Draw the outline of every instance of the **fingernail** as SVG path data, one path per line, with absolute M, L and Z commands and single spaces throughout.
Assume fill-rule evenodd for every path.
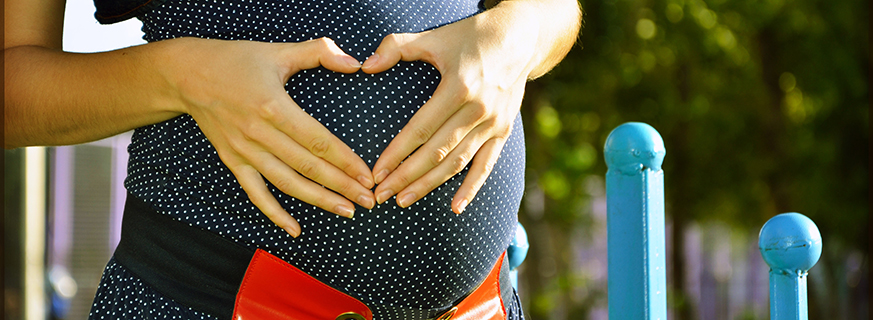
M 346 56 L 342 59 L 344 59 L 348 65 L 356 68 L 361 67 L 361 63 L 356 59 L 350 56 Z
M 358 197 L 358 204 L 367 208 L 370 209 L 375 205 L 372 197 L 366 195 L 362 195 Z
M 367 59 L 363 64 L 362 68 L 366 69 L 370 68 L 377 63 L 379 59 L 379 55 L 375 53 Z
M 340 215 L 351 219 L 354 215 L 354 209 L 348 207 L 343 205 L 340 205 L 336 207 L 336 212 Z
M 382 182 L 389 174 L 390 172 L 386 169 L 382 169 L 375 177 L 375 183 L 378 184 Z
M 357 178 L 357 179 L 364 187 L 368 188 L 372 188 L 375 184 L 373 180 L 368 177 L 362 175 Z
M 381 204 L 382 203 L 384 202 L 394 194 L 392 190 L 388 189 L 387 189 L 378 194 L 376 198 L 376 202 Z
M 300 231 L 295 229 L 296 228 L 289 227 L 284 228 L 284 230 L 290 235 L 295 238 L 300 237 L 298 236 L 302 233 Z
M 458 214 L 463 213 L 463 212 L 468 204 L 468 202 L 466 199 L 462 199 L 459 204 L 459 210 Z
M 398 205 L 404 208 L 405 208 L 412 204 L 415 199 L 415 194 L 410 192 L 411 193 L 407 193 L 399 198 L 398 201 Z

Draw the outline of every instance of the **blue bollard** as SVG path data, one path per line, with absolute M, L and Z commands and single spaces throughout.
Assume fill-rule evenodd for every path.
M 666 319 L 666 267 L 663 176 L 661 165 L 666 153 L 662 138 L 656 130 L 646 123 L 624 123 L 613 130 L 606 140 L 604 152 L 608 169 L 606 182 L 607 194 L 608 262 L 608 299 L 609 319 Z
M 772 218 L 764 224 L 759 234 L 759 248 L 765 261 L 770 267 L 770 320 L 808 320 L 807 283 L 808 270 L 820 259 L 822 248 L 822 240 L 820 232 L 814 222 L 804 215 L 797 213 L 783 213 Z
M 529 247 L 528 239 L 524 227 L 518 222 L 515 234 L 507 250 L 510 273 L 510 277 L 512 285 L 517 291 L 518 288 L 518 266 L 525 260 Z

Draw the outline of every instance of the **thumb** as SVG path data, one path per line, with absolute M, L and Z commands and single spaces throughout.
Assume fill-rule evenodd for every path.
M 322 37 L 320 38 L 292 44 L 287 51 L 287 56 L 292 62 L 292 74 L 305 69 L 310 69 L 322 66 L 333 71 L 345 73 L 352 73 L 357 71 L 361 65 L 358 60 L 342 51 L 331 38 Z
M 382 41 L 374 54 L 369 57 L 363 64 L 362 69 L 365 73 L 373 74 L 385 71 L 396 65 L 399 61 L 424 61 L 433 64 L 432 60 L 432 56 L 421 43 L 421 36 L 425 33 L 399 33 L 397 34 L 388 34 Z

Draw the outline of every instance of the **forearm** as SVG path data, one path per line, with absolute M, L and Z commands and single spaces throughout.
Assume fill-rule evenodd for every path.
M 161 74 L 157 61 L 165 45 L 145 45 L 103 53 L 83 54 L 67 53 L 39 46 L 17 46 L 4 50 L 4 106 L 5 147 L 10 148 L 33 145 L 57 145 L 83 143 L 107 137 L 145 125 L 160 122 L 181 114 L 179 104 L 173 100 L 171 87 Z
M 570 50 L 576 41 L 581 26 L 582 18 L 581 10 L 576 0 L 505 0 L 498 3 L 487 12 L 493 16 L 487 20 L 509 31 L 507 36 L 526 41 L 526 45 L 533 49 L 533 56 L 527 68 L 529 70 L 528 79 L 535 79 L 545 74 L 560 62 Z M 512 33 L 523 33 L 521 36 Z

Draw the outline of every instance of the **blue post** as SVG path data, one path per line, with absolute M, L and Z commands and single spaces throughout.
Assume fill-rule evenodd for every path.
M 666 278 L 663 173 L 661 166 L 666 152 L 662 138 L 655 129 L 645 123 L 625 123 L 614 129 L 607 138 L 604 149 L 608 169 L 606 183 L 607 197 L 608 259 L 608 297 L 609 319 L 666 319 Z
M 815 223 L 805 216 L 798 213 L 783 213 L 772 218 L 764 224 L 759 234 L 759 248 L 765 261 L 770 267 L 770 320 L 808 320 L 807 285 L 807 272 L 817 262 L 821 255 L 822 247 L 821 235 Z
M 515 234 L 507 250 L 510 273 L 510 277 L 512 285 L 517 291 L 518 288 L 518 266 L 525 260 L 529 247 L 528 239 L 524 227 L 518 222 Z

